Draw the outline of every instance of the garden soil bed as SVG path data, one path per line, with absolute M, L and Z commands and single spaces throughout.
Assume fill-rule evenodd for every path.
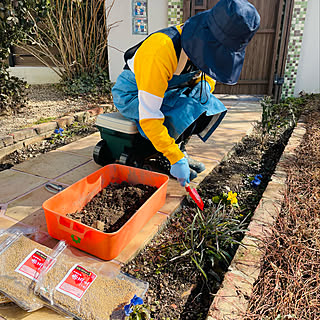
M 124 181 L 120 184 L 114 183 L 110 184 L 89 201 L 81 211 L 68 214 L 67 216 L 73 219 L 81 222 L 98 230 L 108 233 L 114 232 L 120 229 L 135 213 L 158 188 L 142 184 L 133 185 Z
M 9 169 L 15 165 L 23 162 L 30 158 L 38 157 L 38 155 L 46 153 L 59 148 L 63 146 L 71 143 L 98 131 L 98 129 L 94 127 L 94 122 L 92 121 L 85 124 L 81 124 L 75 123 L 64 131 L 62 135 L 52 134 L 52 136 L 43 140 L 39 143 L 31 144 L 12 153 L 1 159 L 0 164 L 0 172 Z

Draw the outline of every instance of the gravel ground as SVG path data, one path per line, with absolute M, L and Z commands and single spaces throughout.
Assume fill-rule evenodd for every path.
M 44 85 L 31 85 L 27 90 L 28 95 L 26 107 L 22 108 L 16 115 L 6 115 L 0 116 L 0 137 L 7 134 L 30 125 L 40 119 L 52 118 L 56 118 L 76 112 L 90 109 L 95 107 L 95 106 L 100 103 L 90 102 L 83 98 L 70 98 L 57 89 L 55 85 L 49 84 Z M 108 102 L 106 98 L 106 102 Z

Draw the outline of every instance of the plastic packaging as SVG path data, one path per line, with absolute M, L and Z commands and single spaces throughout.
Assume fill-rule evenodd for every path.
M 63 249 L 58 252 L 54 251 L 51 256 L 56 262 L 48 271 L 46 263 L 42 270 L 35 288 L 35 292 L 48 304 L 56 311 L 75 318 L 83 320 L 88 320 L 123 319 L 124 315 L 124 307 L 134 295 L 143 296 L 148 289 L 148 283 L 138 280 L 120 272 L 110 272 L 114 268 L 109 266 L 115 262 L 105 262 L 101 263 L 93 262 L 88 259 L 77 258 L 74 254 L 70 255 L 68 250 Z
M 37 273 L 52 250 L 29 239 L 22 234 L 22 232 L 16 231 L 12 233 L 4 232 L 0 233 L 0 292 L 23 309 L 27 311 L 34 311 L 41 308 L 44 305 L 41 299 L 34 294 L 34 286 L 38 272 Z
M 11 300 L 6 296 L 1 293 L 0 294 L 0 305 L 6 304 L 11 302 Z M 8 237 L 10 236 L 8 235 L 6 235 L 3 230 L 0 230 L 0 246 L 2 242 Z

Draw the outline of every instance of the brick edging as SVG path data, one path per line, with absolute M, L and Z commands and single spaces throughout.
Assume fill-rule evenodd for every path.
M 253 285 L 259 276 L 263 258 L 265 254 L 263 243 L 271 236 L 273 227 L 278 217 L 282 205 L 287 175 L 286 170 L 290 165 L 295 157 L 295 149 L 299 146 L 306 131 L 305 124 L 302 119 L 297 124 L 279 161 L 268 185 L 256 209 L 243 239 L 231 263 L 220 288 L 216 294 L 208 313 L 207 320 L 242 320 L 244 314 L 248 308 L 249 300 L 253 292 Z
M 6 156 L 15 151 L 27 146 L 28 145 L 39 142 L 51 136 L 55 129 L 60 128 L 64 128 L 70 125 L 74 122 L 86 123 L 87 122 L 98 115 L 104 113 L 104 106 L 102 105 L 85 111 L 77 112 L 71 115 L 61 117 L 49 122 L 39 124 L 26 128 L 21 129 L 0 137 L 0 161 Z

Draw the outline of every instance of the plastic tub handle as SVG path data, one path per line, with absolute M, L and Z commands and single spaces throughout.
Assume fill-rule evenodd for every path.
M 79 238 L 83 239 L 87 231 L 84 226 L 81 226 L 81 228 L 79 228 L 80 225 L 73 221 L 67 221 L 70 223 L 70 227 L 66 226 L 65 219 L 64 217 L 60 216 L 59 218 L 58 216 L 59 224 L 59 229 L 60 229 L 67 232 L 72 235 L 73 235 L 76 240 L 80 242 L 74 242 L 79 243 L 81 242 L 78 240 Z M 83 229 L 83 231 L 79 231 L 82 229 Z M 71 240 L 75 241 L 73 239 Z

